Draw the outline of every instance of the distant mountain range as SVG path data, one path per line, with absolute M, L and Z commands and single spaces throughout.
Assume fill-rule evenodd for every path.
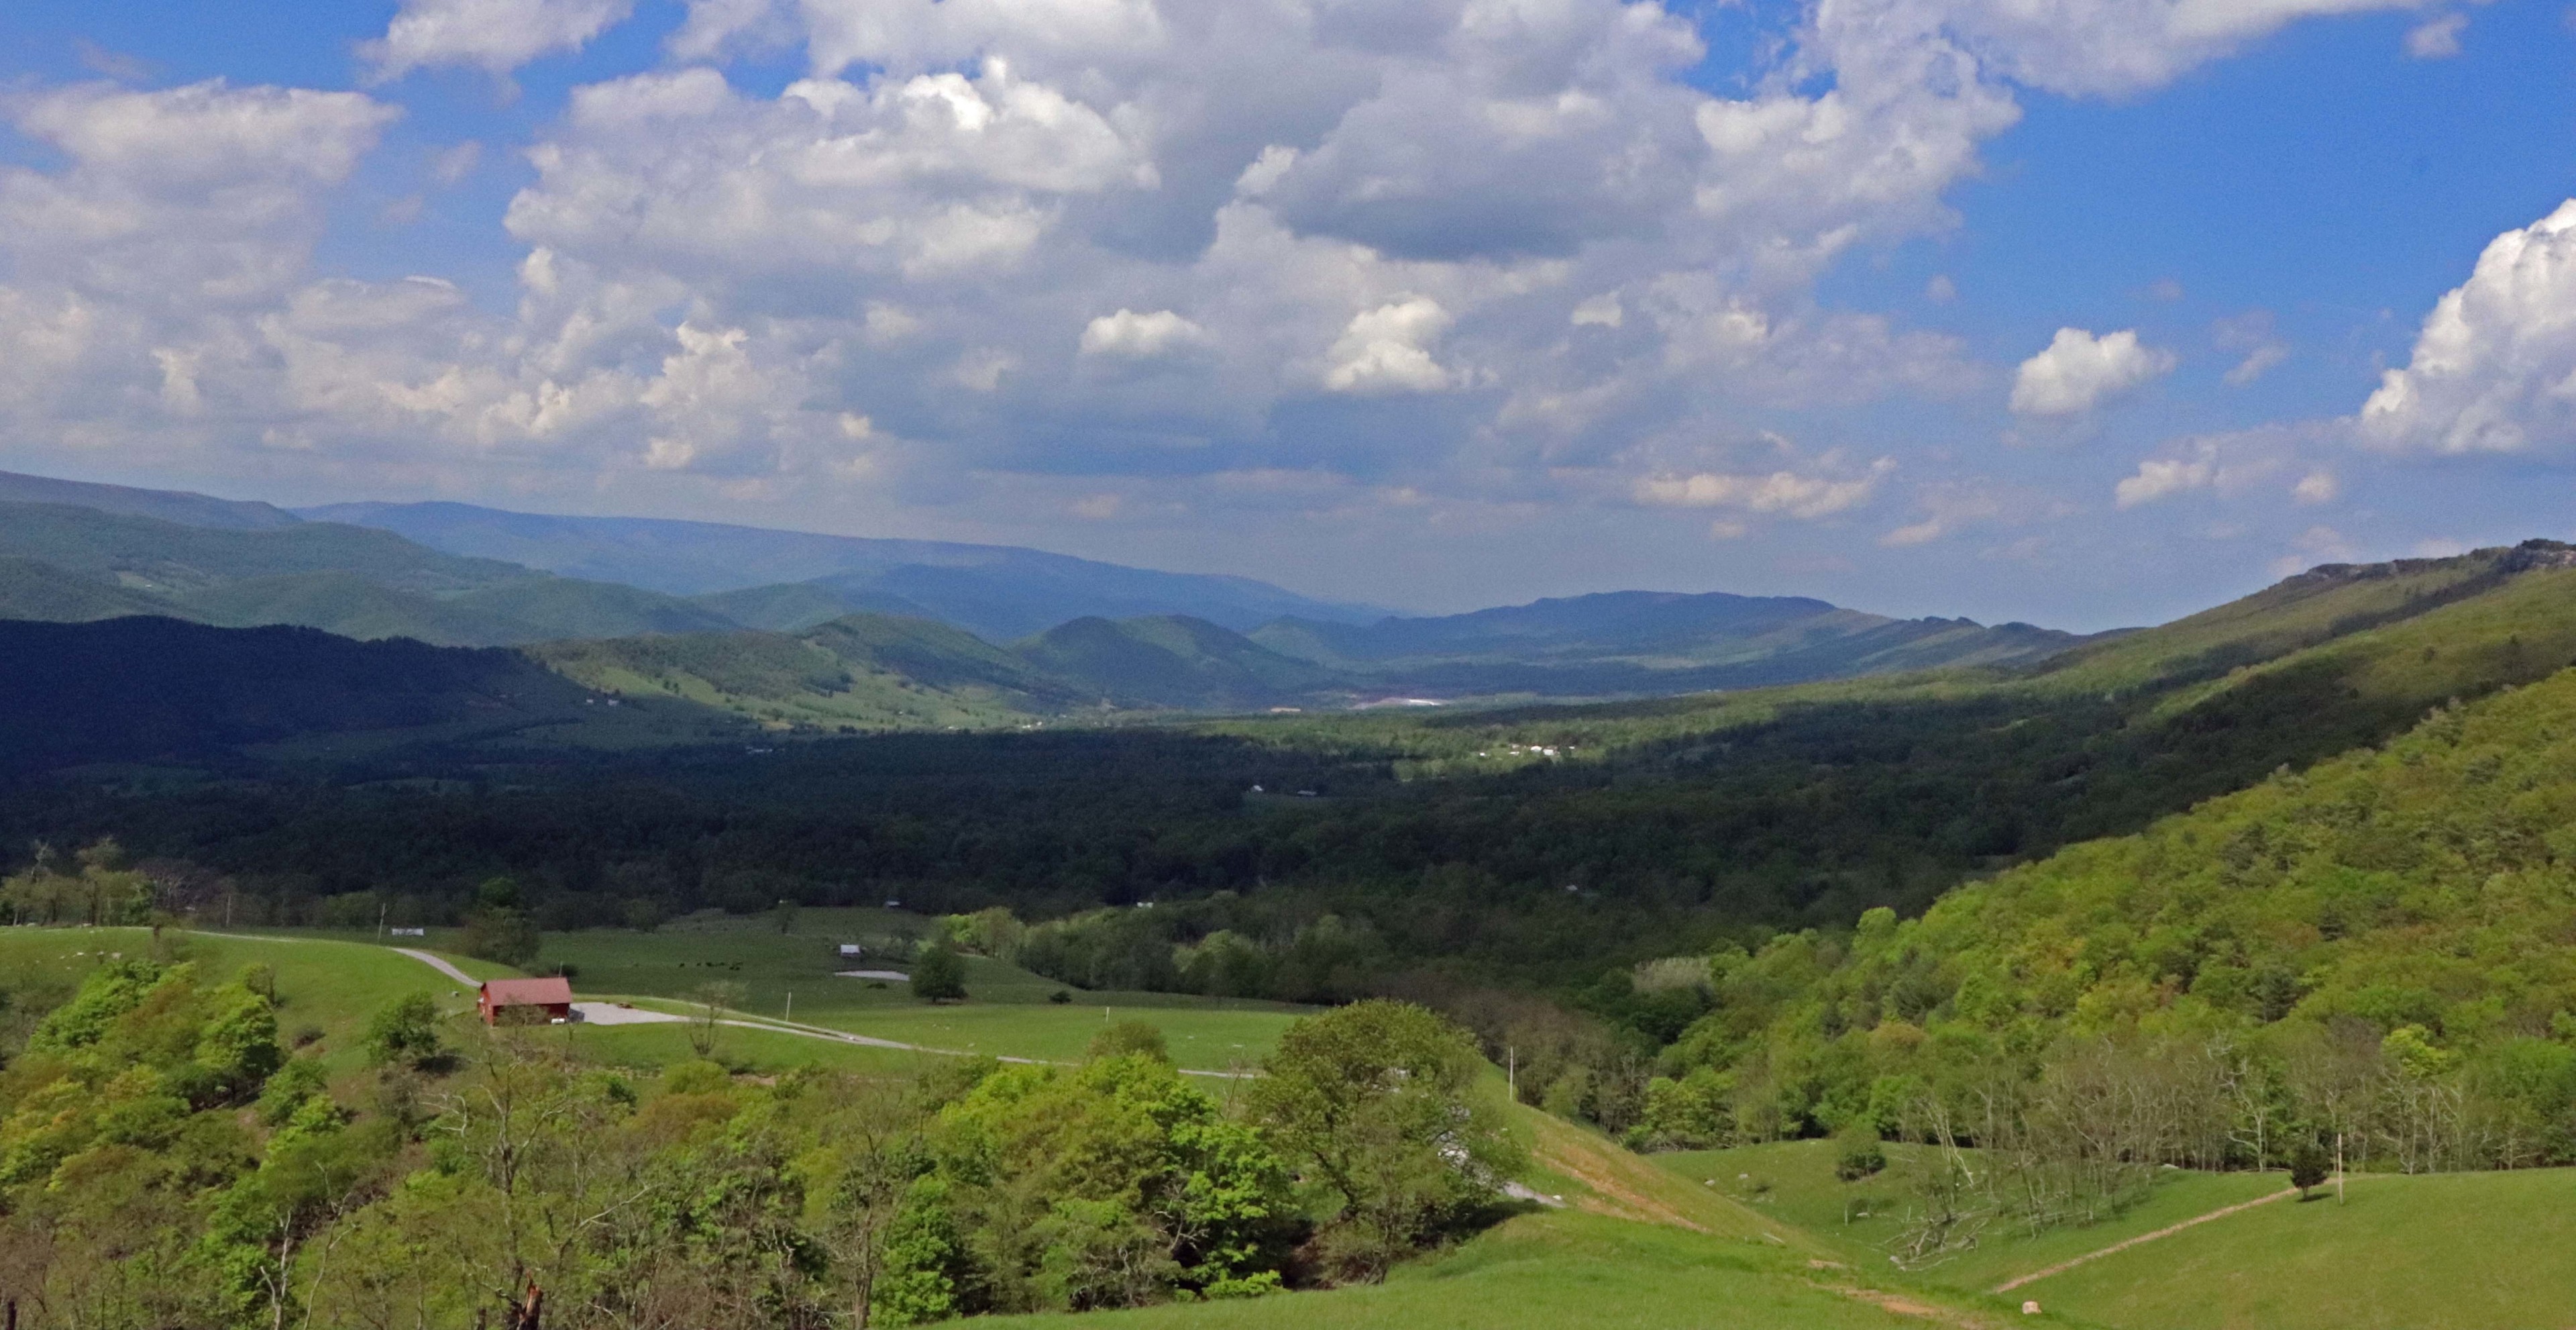
M 531 515 L 450 503 L 385 504 L 359 503 L 298 510 L 304 518 L 382 529 L 446 554 L 503 560 L 569 577 L 622 583 L 679 596 L 715 597 L 713 604 L 751 627 L 790 632 L 857 610 L 939 618 L 994 640 L 1019 638 L 1076 618 L 1187 614 L 1244 632 L 1291 614 L 1342 623 L 1381 618 L 1385 611 L 1318 601 L 1252 579 L 1143 570 L 1020 548 L 834 536 L 688 521 Z
M 544 643 L 515 650 L 438 648 L 411 641 L 362 642 L 298 627 L 228 629 L 145 615 L 76 623 L 0 619 L 0 774 L 99 763 L 234 763 L 245 751 L 291 759 L 395 761 L 410 748 L 509 739 L 514 752 L 582 744 L 624 750 L 781 734 L 1017 727 L 1129 717 L 1141 711 L 1241 712 L 1268 706 L 1337 706 L 1371 699 L 1366 676 L 1271 650 L 1222 626 L 1178 616 L 1073 621 L 1003 647 L 934 620 L 855 614 L 790 635 L 743 629 Z M 2302 753 L 2338 750 L 2405 723 L 2432 700 L 2535 679 L 2568 659 L 2576 627 L 2576 549 L 2536 542 L 2446 559 L 2318 568 L 2257 594 L 2158 628 L 2103 637 L 2016 668 L 1933 677 L 1966 695 L 2146 699 L 2206 685 L 2176 731 L 2174 763 L 2218 771 L 2252 751 L 2261 770 Z M 1701 696 L 1602 709 L 1504 709 L 1423 722 L 1414 735 L 1520 724 L 1537 715 L 1637 736 L 1689 732 L 1692 714 L 1716 715 L 1729 699 Z M 1699 605 L 1687 597 L 1648 619 L 1662 625 L 1681 614 L 1730 615 L 1741 636 L 1843 612 L 1780 604 Z M 1541 615 L 1487 619 L 1634 640 L 1648 631 L 1579 598 Z M 1460 651 L 1485 637 L 1416 623 L 1344 648 Z M 1867 644 L 1898 635 L 1882 620 L 1834 639 Z M 1848 700 L 1835 691 L 1775 694 L 1779 702 Z M 1927 681 L 1892 683 L 1874 696 L 1903 697 Z
M 1133 569 L 1024 549 L 827 536 L 694 522 L 525 515 L 456 504 L 352 504 L 290 512 L 270 505 L 0 473 L 0 618 L 76 622 L 151 615 L 226 628 L 292 624 L 368 641 L 406 637 L 437 646 L 527 646 L 530 658 L 602 692 L 672 699 L 769 724 L 865 729 L 1012 723 L 1029 717 L 1139 710 L 1219 711 L 1356 705 L 1389 698 L 1575 698 L 1649 696 L 1951 666 L 2037 662 L 2086 640 L 2029 625 L 1880 617 L 1810 599 L 1619 591 L 1441 617 L 1399 617 L 1313 600 L 1253 580 Z
M 2015 622 L 1989 628 L 1966 619 L 1893 620 L 1806 598 L 1618 591 L 1435 618 L 1389 618 L 1362 626 L 1283 617 L 1253 632 L 1253 640 L 1282 654 L 1304 659 L 1385 688 L 1438 695 L 1523 693 L 1559 697 L 1630 695 L 1750 687 L 1958 665 L 1996 665 L 2039 660 L 2088 639 Z

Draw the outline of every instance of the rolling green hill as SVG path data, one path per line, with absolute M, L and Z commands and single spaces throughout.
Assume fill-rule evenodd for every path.
M 176 613 L 171 605 L 161 598 L 101 580 L 80 576 L 53 565 L 21 556 L 0 556 L 0 618 L 68 622 L 84 622 L 123 616 Z
M 225 627 L 284 625 L 310 627 L 361 641 L 402 637 L 440 646 L 489 645 L 513 640 L 526 629 L 507 618 L 436 597 L 386 586 L 345 571 L 314 571 L 248 578 L 169 597 L 171 614 Z
M 1078 620 L 1005 649 L 933 620 L 855 613 L 793 634 L 734 633 L 556 643 L 530 648 L 532 656 L 587 686 L 625 695 L 682 697 L 775 726 L 859 729 L 989 727 L 1092 711 L 1225 711 L 1307 701 L 1339 681 L 1330 671 L 1268 652 L 1229 630 L 1195 619 Z
M 1125 706 L 1159 706 L 1201 710 L 1239 710 L 1308 699 L 1315 692 L 1338 687 L 1343 681 L 1331 671 L 1274 652 L 1217 625 L 1185 616 L 1161 616 L 1115 622 L 1096 618 L 1075 619 L 1017 645 L 1015 651 L 1033 665 L 1109 703 Z
M 775 727 L 850 730 L 981 728 L 1022 722 L 1060 696 L 1015 660 L 955 629 L 928 622 L 855 616 L 794 635 L 743 632 L 549 643 L 525 649 L 532 658 L 586 687 L 631 698 L 671 696 Z
M 861 613 L 924 619 L 936 619 L 928 610 L 896 596 L 841 591 L 819 582 L 765 585 L 692 597 L 692 602 L 747 627 L 770 632 L 797 633 L 849 615 Z

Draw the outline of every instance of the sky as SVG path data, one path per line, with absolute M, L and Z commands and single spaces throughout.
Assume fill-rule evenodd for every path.
M 2318 563 L 2428 556 L 2576 531 L 2576 19 L 2564 0 L 936 0 L 78 0 L 14 0 L 0 16 L 0 469 L 289 502 L 454 499 L 533 511 L 684 517 L 844 533 L 1014 543 L 1143 566 L 1251 575 L 1309 594 L 1431 613 L 1620 588 L 1812 595 L 1865 609 L 2090 629 L 2171 619 Z

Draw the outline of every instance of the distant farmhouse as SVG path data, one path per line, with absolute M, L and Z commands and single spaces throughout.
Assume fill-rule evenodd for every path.
M 566 1023 L 573 1019 L 572 1006 L 573 996 L 567 979 L 559 975 L 540 978 L 491 980 L 481 983 L 477 1010 L 487 1026 L 524 1020 L 532 1023 Z M 514 1008 L 523 1010 L 505 1017 L 504 1012 Z

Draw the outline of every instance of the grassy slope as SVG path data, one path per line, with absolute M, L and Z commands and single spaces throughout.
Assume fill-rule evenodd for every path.
M 1804 1259 L 1761 1244 L 1574 1212 L 1552 1212 L 1515 1218 L 1446 1255 L 1399 1268 L 1384 1285 L 1214 1304 L 1168 1306 L 1127 1312 L 1042 1315 L 994 1319 L 995 1327 L 1184 1328 L 1195 1330 L 1488 1330 L 1494 1327 L 1741 1327 L 1751 1330 L 1853 1330 L 1934 1325 L 1828 1288 Z
M 2127 1330 L 2540 1330 L 2565 1325 L 2568 1291 L 2576 1288 L 2576 1169 L 2409 1177 L 2367 1174 L 2350 1184 L 2349 1204 L 2273 1202 L 2139 1245 L 2016 1288 L 2004 1301 L 2038 1300 L 2052 1318 Z M 1886 1209 L 1846 1226 L 1844 1204 L 1855 1197 L 1899 1198 L 1906 1150 L 1892 1146 L 1890 1174 L 1848 1185 L 1832 1178 L 1833 1144 L 1816 1141 L 1656 1156 L 1655 1165 L 1833 1247 L 1838 1257 L 1901 1286 L 1968 1301 L 1998 1284 L 2234 1204 L 2282 1190 L 2281 1174 L 2174 1174 L 2150 1198 L 2110 1221 L 2037 1235 L 1990 1234 L 1977 1250 L 1912 1276 L 1889 1273 L 1881 1244 L 1897 1230 Z
M 1887 1252 L 1900 1231 L 1912 1173 L 1932 1152 L 1898 1144 L 1885 1146 L 1891 1167 L 1879 1176 L 1843 1183 L 1832 1172 L 1840 1148 L 1832 1141 L 1810 1140 L 1652 1156 L 1657 1167 L 1812 1235 L 1832 1247 L 1836 1258 L 1873 1270 L 1888 1270 Z M 2230 1205 L 2279 1191 L 2285 1184 L 2280 1173 L 2170 1174 L 2147 1200 L 2117 1216 L 2089 1226 L 2058 1228 L 2036 1235 L 1991 1231 L 1975 1249 L 1904 1279 L 1910 1284 L 1972 1294 L 2083 1254 Z
M 1688 1182 L 1577 1127 L 1524 1108 L 1512 1110 L 1536 1161 L 1528 1180 L 1539 1192 L 1564 1199 L 1564 1208 L 1522 1214 L 1442 1255 L 1396 1268 L 1385 1284 L 1240 1302 L 1171 1306 L 1128 1312 L 998 1318 L 997 1326 L 1266 1330 L 1289 1327 L 1351 1330 L 1486 1330 L 1490 1327 L 1743 1327 L 1747 1330 L 1855 1330 L 1867 1327 L 1982 1326 L 1990 1323 L 1947 1294 L 1890 1294 L 1868 1286 L 1871 1274 L 1818 1263 L 1826 1248 L 1810 1236 Z
M 2350 1184 L 2347 1205 L 2328 1200 L 2267 1205 L 2120 1253 L 2026 1286 L 2018 1294 L 2122 1330 L 2537 1330 L 2567 1325 L 2576 1288 L 2576 1170 L 2535 1170 L 2518 1173 L 2364 1177 Z
M 207 979 L 222 983 L 248 964 L 268 964 L 276 970 L 280 1031 L 290 1037 L 317 1027 L 322 1033 L 316 1045 L 337 1070 L 355 1067 L 360 1056 L 358 1041 L 368 1017 L 392 1000 L 417 990 L 434 994 L 444 1012 L 459 1013 L 471 1008 L 472 994 L 422 963 L 380 947 L 334 940 L 253 938 L 172 932 L 166 935 L 178 948 L 174 958 L 196 962 Z M 151 934 L 144 928 L 29 928 L 0 929 L 0 971 L 13 987 L 37 987 L 67 993 L 84 974 L 113 955 L 136 957 L 152 954 Z M 474 961 L 450 957 L 470 973 L 508 975 L 516 972 Z

